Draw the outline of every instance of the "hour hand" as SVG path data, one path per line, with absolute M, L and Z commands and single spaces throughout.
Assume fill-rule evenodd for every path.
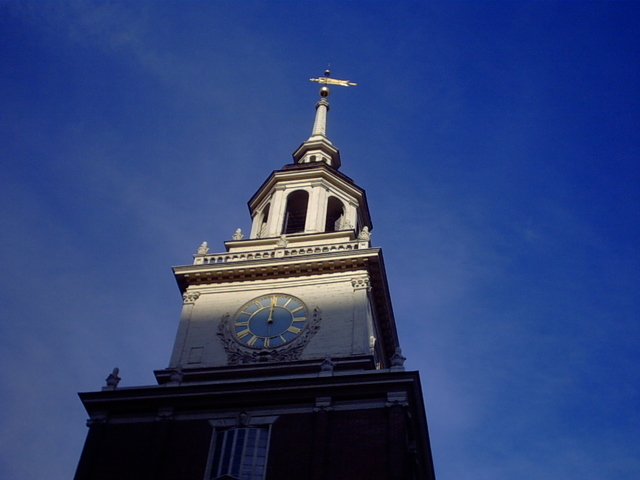
M 272 297 L 271 302 L 270 310 L 269 312 L 269 316 L 267 320 L 268 324 L 273 323 L 273 315 L 276 301 L 275 297 Z

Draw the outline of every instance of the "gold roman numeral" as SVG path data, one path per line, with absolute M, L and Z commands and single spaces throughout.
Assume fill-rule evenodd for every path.
M 241 339 L 242 338 L 243 338 L 251 333 L 249 329 L 248 328 L 246 329 L 236 333 L 237 337 Z

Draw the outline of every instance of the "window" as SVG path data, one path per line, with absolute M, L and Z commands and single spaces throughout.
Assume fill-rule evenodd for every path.
M 299 190 L 291 193 L 287 198 L 287 202 L 282 233 L 285 234 L 292 234 L 305 232 L 305 226 L 309 193 L 303 190 Z
M 217 430 L 214 435 L 213 454 L 210 479 L 216 479 L 227 476 L 241 480 L 263 480 L 265 476 L 269 435 L 269 426 L 261 426 L 259 427 L 248 427 Z
M 327 232 L 340 231 L 344 226 L 344 207 L 342 202 L 338 198 L 331 196 L 333 197 L 329 197 L 327 205 L 327 214 L 325 226 L 325 231 Z

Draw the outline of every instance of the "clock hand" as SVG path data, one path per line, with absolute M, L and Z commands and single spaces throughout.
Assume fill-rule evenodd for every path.
M 273 316 L 275 305 L 275 301 L 276 303 L 275 297 L 272 297 L 271 299 L 271 303 L 269 315 L 267 322 L 269 324 L 273 323 Z

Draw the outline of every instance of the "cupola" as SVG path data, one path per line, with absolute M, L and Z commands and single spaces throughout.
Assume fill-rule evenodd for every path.
M 350 178 L 338 171 L 341 164 L 339 151 L 327 137 L 327 115 L 329 108 L 328 96 L 330 92 L 327 84 L 348 86 L 356 84 L 343 80 L 330 79 L 328 69 L 323 77 L 311 80 L 324 84 L 320 89 L 320 99 L 316 105 L 316 113 L 311 136 L 293 153 L 294 163 L 285 166 L 280 170 L 273 172 L 248 203 L 252 219 L 251 239 L 279 237 L 283 235 L 310 234 L 353 230 L 357 236 L 364 227 L 371 231 L 372 226 L 364 190 L 358 187 Z

